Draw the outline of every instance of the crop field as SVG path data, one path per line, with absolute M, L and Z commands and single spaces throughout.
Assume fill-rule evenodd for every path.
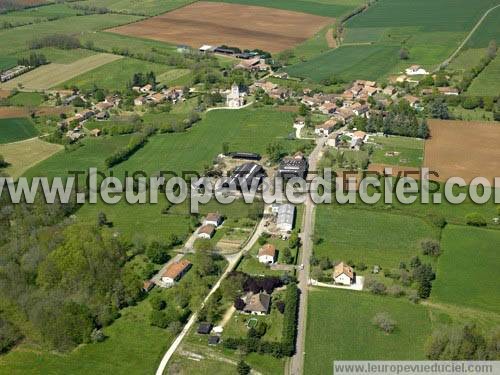
M 438 262 L 437 277 L 433 287 L 431 301 L 490 311 L 500 314 L 500 302 L 498 298 L 498 280 L 500 276 L 500 255 L 497 250 L 500 242 L 500 231 L 459 226 L 447 226 L 443 232 L 441 243 L 442 253 Z
M 321 16 L 334 17 L 341 17 L 346 15 L 357 8 L 365 4 L 366 0 L 275 0 L 271 2 L 263 0 L 213 0 L 213 1 L 236 4 L 269 7 L 291 11 L 307 13 Z
M 431 322 L 428 309 L 421 305 L 413 305 L 405 299 L 390 298 L 377 296 L 366 293 L 331 289 L 327 288 L 314 288 L 309 292 L 307 314 L 307 332 L 306 337 L 304 374 L 325 374 L 332 373 L 333 360 L 425 360 L 424 345 L 426 339 L 431 332 Z M 396 330 L 390 334 L 386 334 L 372 324 L 372 320 L 376 313 L 387 312 L 396 323 Z
M 309 78 L 317 82 L 335 75 L 347 81 L 357 79 L 370 79 L 375 80 L 390 73 L 397 62 L 398 58 L 397 53 L 400 47 L 385 45 L 366 45 L 362 46 L 344 46 L 324 53 L 312 58 L 308 61 L 303 62 L 293 65 L 285 70 L 292 76 L 304 78 Z
M 195 1 L 196 0 L 171 0 L 167 1 L 161 0 L 143 0 L 139 1 L 129 0 L 86 0 L 76 2 L 80 5 L 103 7 L 107 8 L 113 11 L 134 14 L 153 16 L 161 13 L 170 11 L 174 9 L 182 7 Z
M 292 75 L 312 79 L 316 81 L 336 75 L 348 80 L 363 78 L 376 80 L 398 72 L 412 64 L 420 64 L 430 69 L 445 60 L 461 42 L 486 10 L 496 4 L 495 0 L 481 0 L 476 2 L 447 0 L 440 1 L 426 0 L 421 1 L 401 0 L 382 0 L 372 5 L 363 13 L 347 21 L 344 41 L 346 45 L 336 50 L 324 53 L 307 61 L 294 65 L 287 70 Z M 400 60 L 398 53 L 402 42 L 409 51 L 409 60 Z M 441 16 L 446 12 L 446 20 Z
M 58 87 L 71 87 L 75 86 L 83 90 L 91 89 L 94 85 L 98 87 L 112 91 L 125 89 L 127 85 L 132 79 L 134 73 L 147 73 L 152 71 L 158 76 L 167 73 L 174 68 L 168 66 L 129 58 L 111 59 L 111 61 L 77 76 L 71 79 L 58 84 Z
M 7 56 L 3 55 L 5 56 L 0 56 L 0 70 L 6 70 L 16 65 L 18 59 L 12 56 Z
M 38 135 L 38 132 L 34 126 L 31 120 L 27 118 L 11 118 L 7 119 L 0 119 L 0 144 L 10 143 L 34 137 Z
M 480 74 L 477 78 L 474 79 L 472 83 L 467 90 L 467 94 L 471 95 L 484 96 L 488 96 L 495 97 L 500 95 L 500 58 L 498 55 Z
M 66 17 L 55 21 L 38 23 L 0 31 L 0 49 L 3 55 L 9 55 L 28 50 L 28 43 L 32 41 L 35 36 L 40 38 L 48 35 L 59 34 L 72 34 L 78 32 L 80 37 L 86 33 L 90 33 L 107 28 L 139 20 L 142 17 L 128 15 L 110 14 L 95 14 L 84 16 Z
M 500 40 L 500 29 L 498 26 L 498 21 L 500 18 L 500 6 L 489 13 L 486 18 L 480 26 L 471 37 L 467 43 L 466 48 L 486 48 L 491 40 L 496 40 L 498 44 Z
M 379 265 L 383 268 L 397 268 L 401 261 L 408 262 L 412 256 L 419 255 L 420 251 L 420 240 L 428 238 L 437 238 L 439 232 L 429 224 L 418 218 L 409 216 L 386 213 L 379 211 L 374 211 L 341 207 L 337 205 L 322 205 L 317 207 L 315 234 L 322 240 L 319 244 L 315 245 L 314 252 L 317 257 L 327 256 L 333 261 L 347 261 L 352 260 L 355 264 L 363 261 L 369 268 L 375 265 Z
M 10 165 L 2 171 L 15 179 L 21 176 L 28 169 L 48 158 L 63 149 L 63 146 L 43 141 L 38 138 L 30 139 L 22 142 L 6 144 L 0 144 L 0 156 L 1 154 Z
M 96 55 L 96 52 L 90 50 L 84 49 L 74 49 L 68 50 L 60 49 L 53 47 L 46 47 L 35 50 L 36 52 L 44 55 L 50 63 L 69 64 L 75 62 L 78 60 L 94 55 Z M 23 51 L 15 55 L 18 57 L 29 57 L 30 51 Z
M 422 165 L 423 157 L 424 143 L 421 139 L 395 136 L 391 136 L 389 137 L 371 137 L 370 142 L 376 143 L 375 150 L 371 157 L 371 162 L 389 165 L 401 166 L 418 167 Z
M 113 61 L 121 59 L 121 56 L 102 53 L 86 57 L 69 64 L 61 64 L 53 63 L 39 67 L 27 73 L 17 77 L 0 85 L 0 89 L 12 89 L 21 84 L 24 89 L 31 90 L 44 90 L 60 84 L 74 77 Z
M 498 146 L 500 139 L 500 127 L 494 124 L 485 122 L 446 121 L 433 120 L 429 121 L 431 138 L 426 141 L 425 148 L 424 166 L 438 172 L 441 180 L 445 180 L 451 177 L 455 176 L 464 178 L 468 183 L 475 177 L 485 177 L 492 181 L 498 174 L 498 167 L 497 162 L 500 157 L 500 150 Z
M 223 44 L 251 49 L 258 48 L 272 52 L 284 50 L 304 41 L 313 35 L 325 26 L 333 22 L 332 18 L 276 9 L 233 4 L 205 2 L 201 1 L 153 18 L 107 30 L 115 33 L 157 40 L 172 43 L 189 45 L 196 48 L 204 44 L 218 45 Z

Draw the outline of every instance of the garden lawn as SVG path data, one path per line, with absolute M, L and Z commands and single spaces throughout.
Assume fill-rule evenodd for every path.
M 127 85 L 132 79 L 134 73 L 146 73 L 153 71 L 156 75 L 160 75 L 172 69 L 172 68 L 165 65 L 129 58 L 123 58 L 106 64 L 75 77 L 59 85 L 59 87 L 71 87 L 75 86 L 83 90 L 89 90 L 95 86 L 112 91 L 119 90 L 125 90 Z
M 328 256 L 332 262 L 345 261 L 353 261 L 355 265 L 363 261 L 369 268 L 375 265 L 379 265 L 383 268 L 389 269 L 398 267 L 400 262 L 408 262 L 414 255 L 420 255 L 420 241 L 427 238 L 438 238 L 438 230 L 422 220 L 415 217 L 385 213 L 381 211 L 376 212 L 367 210 L 347 208 L 335 205 L 321 205 L 317 206 L 315 232 L 316 236 L 321 238 L 321 242 L 314 247 L 314 253 L 317 257 Z
M 418 167 L 422 165 L 423 158 L 424 142 L 422 139 L 395 136 L 391 136 L 389 137 L 371 137 L 370 142 L 374 141 L 377 145 L 374 152 L 371 157 L 371 162 L 391 165 L 402 166 Z M 400 155 L 389 156 L 386 154 L 389 152 L 398 152 Z
M 19 141 L 26 139 L 32 138 L 38 135 L 38 132 L 33 123 L 30 119 L 26 118 L 9 118 L 5 119 L 0 119 L 0 144 L 9 143 Z
M 500 315 L 500 302 L 498 298 L 498 281 L 500 277 L 500 255 L 497 248 L 500 243 L 500 231 L 495 231 L 477 228 L 449 225 L 444 229 L 441 242 L 442 252 L 438 262 L 437 277 L 432 290 L 431 301 L 439 302 L 492 311 Z
M 497 57 L 482 71 L 478 77 L 474 79 L 472 83 L 468 89 L 466 94 L 471 95 L 496 97 L 500 95 L 500 58 L 497 54 Z
M 400 299 L 377 296 L 366 293 L 331 289 L 327 288 L 315 288 L 309 292 L 307 315 L 307 324 L 304 371 L 305 374 L 325 374 L 332 373 L 333 360 L 425 360 L 424 349 L 424 343 L 431 331 L 431 324 L 427 307 L 412 304 L 405 299 Z M 394 332 L 388 335 L 371 323 L 376 313 L 387 312 L 392 319 L 396 321 L 396 328 Z

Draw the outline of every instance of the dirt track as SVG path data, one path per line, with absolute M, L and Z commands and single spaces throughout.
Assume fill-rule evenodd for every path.
M 225 3 L 207 2 L 202 1 L 187 6 L 146 20 L 106 30 L 116 33 L 179 44 L 185 44 L 197 48 L 203 44 L 236 46 L 242 49 L 249 49 L 258 48 L 272 52 L 282 51 L 306 40 L 327 25 L 335 22 L 332 18 L 269 8 Z
M 500 124 L 489 122 L 475 122 L 457 121 L 429 120 L 431 138 L 426 141 L 425 148 L 424 166 L 438 172 L 441 180 L 455 176 L 464 178 L 467 183 L 475 177 L 481 176 L 487 178 L 492 182 L 494 177 L 500 177 L 500 169 L 499 165 L 500 155 Z

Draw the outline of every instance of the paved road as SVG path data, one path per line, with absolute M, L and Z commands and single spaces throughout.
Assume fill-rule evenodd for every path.
M 308 195 L 305 205 L 305 211 L 301 231 L 302 249 L 300 259 L 300 263 L 304 265 L 303 269 L 298 271 L 298 286 L 301 291 L 299 309 L 298 332 L 296 349 L 296 353 L 289 362 L 288 373 L 292 375 L 299 375 L 303 374 L 303 367 L 305 348 L 305 336 L 307 312 L 307 301 L 308 283 L 310 267 L 310 257 L 312 253 L 312 238 L 314 231 L 314 211 L 315 205 Z M 320 157 L 320 153 L 328 138 L 319 138 L 315 148 L 309 157 L 309 167 L 310 171 L 315 171 Z M 314 176 L 309 174 L 308 179 Z
M 452 54 L 452 55 L 439 65 L 440 66 L 433 71 L 439 71 L 440 67 L 448 65 L 456 56 L 461 50 L 469 40 L 474 33 L 488 15 L 490 12 L 499 7 L 500 7 L 500 3 L 499 5 L 494 6 L 486 11 L 476 24 L 463 41 L 459 46 Z
M 239 260 L 243 256 L 252 248 L 264 230 L 265 219 L 263 218 L 252 236 L 245 246 L 238 254 L 238 256 L 231 257 L 227 269 L 212 288 L 201 304 L 200 309 L 202 308 L 212 295 L 220 286 L 221 282 L 227 277 L 229 273 L 233 271 Z M 164 355 L 156 372 L 156 375 L 163 375 L 166 367 L 169 361 L 193 325 L 196 324 L 198 312 L 193 313 L 181 332 L 176 338 Z

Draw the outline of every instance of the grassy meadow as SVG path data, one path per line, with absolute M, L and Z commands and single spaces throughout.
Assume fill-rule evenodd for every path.
M 487 96 L 496 97 L 500 95 L 500 58 L 498 55 L 473 81 L 467 91 L 467 95 Z
M 26 118 L 10 118 L 6 119 L 0 119 L 0 144 L 4 144 L 19 141 L 37 136 L 38 132 L 33 123 L 30 119 Z
M 500 302 L 498 298 L 498 282 L 500 275 L 500 256 L 497 251 L 500 240 L 500 231 L 450 225 L 444 229 L 441 244 L 443 253 L 438 260 L 437 277 L 433 287 L 431 298 L 432 301 L 490 311 L 500 314 Z
M 44 95 L 40 93 L 36 92 L 19 92 L 14 95 L 8 98 L 9 105 L 16 106 L 22 106 L 35 107 L 41 105 L 44 101 Z
M 370 142 L 376 143 L 373 154 L 371 156 L 371 162 L 390 165 L 401 166 L 418 167 L 422 165 L 423 157 L 424 143 L 421 139 L 395 136 L 391 136 L 389 137 L 371 137 Z M 392 152 L 398 152 L 399 155 L 390 156 Z
M 414 255 L 420 255 L 420 241 L 427 238 L 438 238 L 439 232 L 429 224 L 421 219 L 409 216 L 341 207 L 337 205 L 321 205 L 317 207 L 315 226 L 315 234 L 322 240 L 314 248 L 314 252 L 317 257 L 327 256 L 333 261 L 352 261 L 356 264 L 362 262 L 370 268 L 375 264 L 387 269 L 397 268 L 400 262 L 408 262 Z
M 75 86 L 83 90 L 89 90 L 95 86 L 112 91 L 120 90 L 124 90 L 128 82 L 130 82 L 134 74 L 139 72 L 146 73 L 152 71 L 158 76 L 167 72 L 173 68 L 163 65 L 130 58 L 124 58 L 113 61 L 77 76 L 58 85 L 60 87 L 71 87 Z
M 333 360 L 425 360 L 424 349 L 424 343 L 427 337 L 431 332 L 431 323 L 428 308 L 420 305 L 414 305 L 404 299 L 391 298 L 376 296 L 366 293 L 323 288 L 313 288 L 309 293 L 308 301 L 304 373 L 309 374 L 323 374 L 332 373 Z M 386 334 L 372 324 L 372 320 L 376 313 L 387 312 L 392 319 L 396 321 L 396 330 L 390 334 Z
M 182 7 L 195 1 L 196 0 L 171 0 L 167 1 L 159 0 L 143 0 L 139 1 L 129 0 L 86 0 L 82 1 L 78 1 L 78 4 L 83 5 L 101 7 L 107 8 L 115 12 L 121 12 L 131 14 L 147 15 L 151 16 L 170 11 L 177 8 Z
M 467 43 L 466 48 L 486 48 L 491 40 L 496 40 L 498 44 L 500 40 L 500 29 L 498 26 L 498 21 L 500 17 L 500 6 L 489 13 L 488 15 L 480 26 L 471 37 Z

